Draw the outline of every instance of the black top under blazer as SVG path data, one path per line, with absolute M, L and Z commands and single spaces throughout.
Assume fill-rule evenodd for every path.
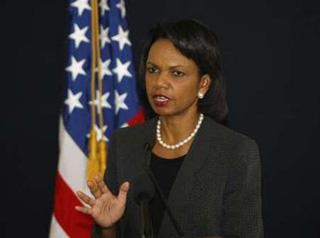
M 259 153 L 256 143 L 248 137 L 225 127 L 217 123 L 209 117 L 205 117 L 203 122 L 187 154 L 172 186 L 168 199 L 168 203 L 172 210 L 174 215 L 185 234 L 185 237 L 205 237 L 214 236 L 246 238 L 263 238 L 263 230 L 261 200 L 261 173 Z M 134 127 L 118 129 L 113 135 L 110 144 L 105 181 L 113 193 L 117 194 L 119 186 L 126 181 L 133 182 L 142 173 L 145 160 L 145 148 L 147 144 L 154 145 L 156 132 L 156 118 L 145 123 Z M 139 237 L 139 212 L 138 207 L 133 198 L 133 188 L 130 187 L 124 216 L 118 224 L 118 237 L 129 238 Z M 172 238 L 179 237 L 169 217 L 165 211 L 158 238 Z

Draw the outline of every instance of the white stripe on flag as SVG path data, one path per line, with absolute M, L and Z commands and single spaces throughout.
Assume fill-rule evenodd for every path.
M 62 118 L 60 118 L 60 152 L 58 169 L 60 173 L 64 180 L 68 185 L 74 192 L 80 190 L 84 192 L 88 193 L 88 189 L 86 181 L 86 175 L 87 157 L 80 149 L 65 129 L 64 124 Z
M 51 224 L 50 229 L 49 238 L 67 238 L 69 237 L 63 230 L 57 221 L 54 215 L 53 215 L 51 220 Z

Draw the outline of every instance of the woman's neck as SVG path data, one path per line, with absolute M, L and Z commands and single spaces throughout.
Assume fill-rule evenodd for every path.
M 160 116 L 161 124 L 161 130 L 160 132 L 162 136 L 166 143 L 170 144 L 174 144 L 184 139 L 190 135 L 194 130 L 198 122 L 200 113 L 196 112 L 195 113 L 191 113 L 183 115 L 167 116 Z

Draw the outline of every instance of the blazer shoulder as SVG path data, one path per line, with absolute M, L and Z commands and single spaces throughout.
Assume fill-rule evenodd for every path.
M 225 153 L 232 154 L 244 155 L 249 154 L 253 154 L 258 155 L 258 146 L 255 140 L 248 136 L 244 134 L 233 130 L 223 125 L 218 123 L 211 118 L 207 118 L 206 134 L 210 134 L 208 136 L 212 138 L 213 141 L 218 142 L 221 147 Z
M 244 134 L 236 131 L 221 124 L 208 117 L 207 118 L 207 127 L 209 127 L 208 129 L 213 131 L 220 137 L 222 137 L 232 141 L 234 140 L 235 142 L 246 141 L 254 141 L 252 138 L 247 135 Z

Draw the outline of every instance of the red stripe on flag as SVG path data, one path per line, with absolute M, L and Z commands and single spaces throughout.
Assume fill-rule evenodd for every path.
M 140 108 L 140 110 L 129 120 L 128 121 L 128 125 L 131 126 L 142 123 L 143 121 L 144 123 L 144 113 L 142 108 Z
M 87 215 L 83 214 L 79 212 L 74 209 L 75 206 L 80 206 L 83 204 L 79 200 L 74 193 L 65 182 L 59 173 L 57 173 L 56 182 L 54 208 L 54 213 L 57 220 L 59 224 L 68 235 L 73 238 L 87 238 L 91 237 L 92 230 L 93 226 L 93 221 L 91 217 Z

